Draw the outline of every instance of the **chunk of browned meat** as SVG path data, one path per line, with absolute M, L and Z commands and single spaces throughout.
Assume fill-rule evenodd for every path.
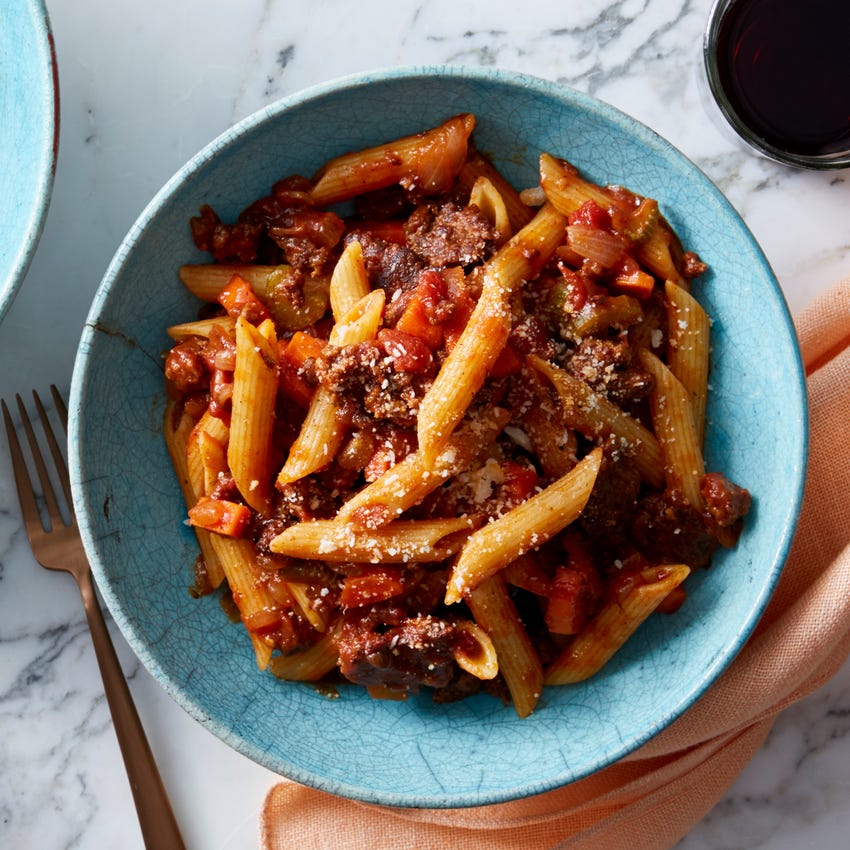
M 485 259 L 493 250 L 496 233 L 489 221 L 473 206 L 462 207 L 452 202 L 448 202 L 441 205 L 431 204 L 420 205 L 409 218 L 405 228 L 408 246 L 430 265 L 438 268 L 453 265 L 470 265 Z

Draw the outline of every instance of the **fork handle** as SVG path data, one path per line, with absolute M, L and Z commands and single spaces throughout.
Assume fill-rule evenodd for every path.
M 90 574 L 86 571 L 77 577 L 113 723 L 124 761 L 134 799 L 145 847 L 151 850 L 185 850 L 185 846 L 162 781 L 102 614 Z

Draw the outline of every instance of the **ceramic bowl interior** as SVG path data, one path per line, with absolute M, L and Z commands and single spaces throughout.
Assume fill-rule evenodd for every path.
M 0 102 L 2 109 L 0 128 L 0 239 L 0 321 L 7 312 L 23 280 L 41 235 L 54 181 L 58 136 L 58 88 L 56 62 L 48 16 L 42 0 L 7 0 L 0 11 Z
M 133 226 L 110 266 L 94 301 L 79 349 L 70 402 L 74 502 L 99 585 L 117 623 L 147 668 L 189 713 L 234 748 L 280 774 L 339 795 L 388 805 L 454 807 L 506 801 L 557 787 L 597 771 L 641 745 L 689 707 L 731 661 L 755 625 L 780 572 L 799 509 L 807 442 L 804 381 L 789 313 L 768 264 L 736 212 L 702 173 L 655 133 L 602 103 L 553 84 L 499 71 L 441 68 L 398 69 L 349 78 L 286 99 L 242 122 L 202 151 L 164 187 Z M 332 701 L 308 686 L 283 683 L 257 671 L 250 642 L 222 613 L 216 597 L 195 600 L 187 592 L 197 549 L 163 443 L 161 425 L 165 401 L 162 353 L 170 346 L 164 327 L 194 317 L 199 306 L 180 284 L 175 270 L 183 263 L 203 261 L 191 242 L 188 221 L 207 202 L 226 220 L 290 172 L 309 175 L 332 155 L 428 128 L 465 110 L 477 114 L 476 142 L 518 187 L 535 185 L 538 152 L 562 154 L 596 181 L 621 183 L 657 200 L 686 245 L 711 265 L 699 293 L 713 319 L 713 367 L 707 445 L 707 463 L 753 491 L 755 506 L 738 548 L 718 555 L 712 568 L 689 579 L 689 598 L 677 615 L 652 617 L 602 673 L 583 685 L 547 689 L 536 711 L 526 720 L 486 695 L 439 707 L 425 695 L 403 703 L 375 701 L 352 687 Z

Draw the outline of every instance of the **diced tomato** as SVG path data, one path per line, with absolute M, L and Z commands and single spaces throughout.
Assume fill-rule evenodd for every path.
M 496 378 L 518 373 L 522 367 L 522 361 L 514 349 L 510 344 L 506 344 L 500 353 L 490 370 L 490 376 Z
M 340 599 L 340 603 L 343 608 L 354 608 L 369 605 L 392 598 L 402 593 L 404 589 L 401 574 L 381 567 L 366 567 L 359 575 L 349 576 L 344 579 Z
M 539 478 L 535 469 L 531 466 L 510 461 L 506 461 L 500 464 L 504 477 L 501 488 L 506 500 L 513 504 L 519 504 L 532 496 L 539 484 Z
M 251 519 L 251 511 L 246 505 L 222 499 L 214 499 L 203 495 L 188 511 L 188 517 L 191 524 L 209 531 L 231 537 L 240 537 Z
M 429 369 L 433 361 L 431 350 L 425 342 L 418 336 L 410 334 L 396 328 L 385 328 L 380 330 L 377 336 L 377 344 L 385 354 L 392 359 L 394 368 L 399 372 L 424 373 Z
M 280 345 L 279 370 L 279 384 L 281 392 L 304 408 L 308 407 L 312 399 L 314 390 L 301 376 L 300 371 L 307 359 L 319 356 L 324 345 L 323 341 L 301 331 L 296 331 L 288 342 L 282 341 Z
M 404 245 L 406 241 L 403 220 L 356 219 L 348 223 L 350 232 L 359 233 L 366 233 L 373 237 L 382 239 L 387 242 Z
M 568 221 L 569 225 L 580 224 L 599 229 L 608 230 L 611 226 L 611 217 L 608 211 L 599 206 L 595 201 L 589 199 L 582 204 L 579 208 L 568 217 Z
M 221 291 L 218 296 L 218 301 L 232 318 L 237 318 L 244 314 L 246 319 L 253 324 L 257 324 L 270 317 L 269 311 L 256 295 L 250 283 L 239 275 L 235 273 L 228 283 Z
M 436 318 L 436 307 L 447 298 L 448 291 L 445 281 L 437 271 L 427 270 L 420 275 L 416 286 L 401 316 L 396 324 L 396 329 L 420 338 L 432 350 L 439 348 L 443 341 L 443 328 Z

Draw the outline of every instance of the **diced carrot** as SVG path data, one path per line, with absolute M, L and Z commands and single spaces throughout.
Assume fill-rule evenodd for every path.
M 379 567 L 366 567 L 359 575 L 349 576 L 344 579 L 340 598 L 340 602 L 343 608 L 354 608 L 372 604 L 389 599 L 402 593 L 404 589 L 401 574 Z
M 299 371 L 309 357 L 317 357 L 321 352 L 325 342 L 301 331 L 296 331 L 288 342 L 281 342 L 280 346 L 279 369 L 279 385 L 281 392 L 304 408 L 308 407 L 312 399 L 314 389 L 303 378 Z
M 564 544 L 568 557 L 568 563 L 557 566 L 552 583 L 544 616 L 545 623 L 551 633 L 566 635 L 577 634 L 582 630 L 595 609 L 603 591 L 602 581 L 580 539 L 574 535 L 565 535 Z
M 250 283 L 239 275 L 235 273 L 230 280 L 220 292 L 217 299 L 231 317 L 236 318 L 243 314 L 253 324 L 257 324 L 270 317 L 269 311 L 256 295 Z
M 318 357 L 326 343 L 322 340 L 312 335 L 302 331 L 296 331 L 287 344 L 284 354 L 285 359 L 292 365 L 298 368 L 302 367 L 307 359 Z
M 647 300 L 652 294 L 655 287 L 655 278 L 650 274 L 642 270 L 635 263 L 633 267 L 627 266 L 617 273 L 612 282 L 612 287 L 623 294 L 630 295 L 642 301 Z
M 193 507 L 188 510 L 188 516 L 190 524 L 222 535 L 239 538 L 250 521 L 251 511 L 246 505 L 226 500 L 202 496 Z

